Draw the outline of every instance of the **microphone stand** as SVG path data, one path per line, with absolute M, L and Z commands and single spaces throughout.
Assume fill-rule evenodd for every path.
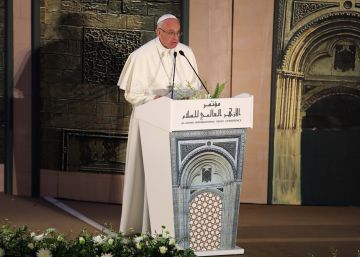
M 188 58 L 187 58 L 182 50 L 181 50 L 179 51 L 180 55 L 184 56 L 194 72 L 197 77 L 200 81 L 204 89 L 206 90 L 207 94 L 211 95 L 210 94 L 208 90 L 198 74 L 190 62 Z
M 172 86 L 171 99 L 173 99 L 174 87 L 175 73 L 176 65 L 176 61 L 177 53 L 178 52 L 174 51 L 174 64 L 173 71 Z

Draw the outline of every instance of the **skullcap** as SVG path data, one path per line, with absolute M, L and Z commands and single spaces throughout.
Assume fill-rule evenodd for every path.
M 159 19 L 158 18 L 157 25 L 161 22 L 167 19 L 177 19 L 177 17 L 171 14 L 164 14 L 166 15 L 162 15 Z

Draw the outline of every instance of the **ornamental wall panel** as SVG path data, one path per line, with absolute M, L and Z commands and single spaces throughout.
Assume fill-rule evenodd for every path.
M 334 130 L 335 123 L 331 121 L 331 106 L 322 109 L 317 115 L 312 107 L 330 99 L 336 104 L 342 104 L 342 99 L 353 99 L 349 105 L 356 109 L 360 106 L 359 92 L 360 88 L 360 14 L 359 3 L 350 0 L 330 1 L 281 0 L 277 2 L 276 11 L 277 20 L 274 35 L 276 39 L 274 58 L 274 77 L 276 77 L 275 87 L 274 132 L 273 164 L 272 168 L 272 202 L 283 204 L 304 204 L 302 194 L 308 194 L 308 187 L 302 179 L 312 172 L 318 172 L 319 168 L 313 168 L 318 164 L 309 165 L 310 159 L 303 149 L 307 149 L 308 139 L 318 133 L 320 139 L 323 127 L 307 127 L 306 124 L 320 124 L 320 119 L 328 119 L 328 129 Z M 357 129 L 357 121 L 360 117 L 349 110 L 342 114 L 336 113 L 339 117 L 353 115 L 352 129 Z M 322 181 L 312 181 L 319 186 L 313 193 L 315 200 L 316 191 L 329 190 L 320 184 L 331 183 L 330 179 Z M 344 131 L 344 125 L 339 121 L 336 130 Z M 358 137 L 349 138 L 345 136 L 346 140 L 359 141 Z M 343 166 L 344 172 L 353 168 L 344 164 Z M 358 175 L 352 172 L 353 180 Z M 348 162 L 352 163 L 352 157 L 348 157 Z M 346 96 L 342 98 L 338 97 L 338 102 L 336 102 L 337 96 Z M 324 193 L 331 195 L 331 190 Z M 323 159 L 324 164 L 330 160 Z M 332 202 L 322 202 L 327 205 Z M 337 161 L 335 157 L 330 161 Z M 332 120 L 338 118 L 332 116 Z M 338 185 L 345 188 L 345 185 Z
M 236 245 L 236 240 L 239 208 L 240 204 L 240 191 L 242 180 L 244 150 L 246 135 L 246 129 L 224 129 L 220 130 L 189 131 L 175 132 L 170 133 L 172 168 L 172 182 L 174 207 L 175 237 L 184 240 L 180 241 L 183 247 L 190 247 L 197 252 L 224 249 L 233 249 Z

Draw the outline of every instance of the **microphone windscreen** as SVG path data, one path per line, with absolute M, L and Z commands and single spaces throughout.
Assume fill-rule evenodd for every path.
M 177 54 L 176 50 L 175 52 L 174 50 L 174 58 L 176 58 Z
M 181 50 L 179 51 L 180 55 L 185 56 L 183 51 Z

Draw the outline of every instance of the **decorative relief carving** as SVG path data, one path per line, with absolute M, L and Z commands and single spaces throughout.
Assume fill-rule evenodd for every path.
M 292 78 L 296 78 L 303 79 L 304 78 L 304 74 L 303 73 L 291 71 L 283 70 L 278 69 L 277 72 L 277 73 L 282 75 L 284 77 Z
M 347 2 L 346 0 L 343 4 L 344 8 L 347 9 L 351 9 L 352 7 L 352 2 L 349 0 Z
M 286 0 L 279 0 L 278 3 L 278 7 L 277 5 L 278 11 L 277 30 L 277 53 L 276 51 L 277 60 L 279 60 L 283 47 L 283 41 L 285 24 L 285 18 L 286 4 Z
M 225 150 L 235 159 L 237 143 L 238 142 L 234 141 L 232 142 L 217 142 L 215 143 L 214 141 L 213 145 L 218 146 L 224 149 Z
M 315 92 L 310 95 L 304 95 L 303 98 L 301 107 L 302 111 L 305 111 L 311 106 L 322 99 L 323 99 L 330 96 L 339 95 L 350 95 L 355 97 L 360 98 L 360 90 L 359 88 L 351 87 L 338 86 L 334 86 L 326 89 L 322 89 L 317 92 Z
M 333 7 L 339 7 L 339 3 L 332 3 L 316 2 L 312 2 L 294 1 L 293 3 L 292 18 L 291 27 L 293 28 L 299 21 L 315 12 L 325 9 Z
M 183 160 L 189 153 L 197 148 L 198 148 L 205 145 L 205 143 L 188 143 L 186 144 L 180 144 L 180 153 L 181 161 L 183 161 Z
M 357 23 L 360 16 L 360 12 L 348 11 L 346 12 L 334 12 L 325 14 L 313 20 L 300 28 L 291 38 L 286 46 L 286 48 L 284 52 L 284 56 L 282 60 L 282 67 L 285 67 L 289 60 L 291 51 L 294 46 L 299 40 L 299 39 L 304 33 L 310 29 L 312 29 L 312 30 L 321 23 L 323 23 L 329 20 L 339 18 L 355 18 Z
M 141 46 L 141 33 L 137 31 L 129 31 L 93 28 L 84 28 L 83 51 L 83 74 L 84 82 L 86 83 L 100 85 L 98 84 L 112 85 L 116 84 L 121 71 L 129 54 L 139 47 Z
M 242 158 L 238 159 L 239 150 L 240 148 L 240 155 L 244 150 L 244 145 L 239 142 L 246 141 L 246 129 L 229 129 L 227 130 L 214 130 L 194 131 L 190 131 L 172 132 L 173 136 L 171 138 L 172 149 L 171 150 L 174 160 L 177 159 L 177 162 L 172 164 L 173 165 L 173 169 L 178 171 L 178 176 L 175 181 L 179 181 L 182 175 L 181 170 L 189 161 L 191 161 L 192 157 L 202 152 L 210 151 L 209 152 L 217 153 L 227 159 L 235 171 L 242 166 Z M 209 140 L 199 140 L 196 138 L 210 138 L 208 137 L 219 138 L 225 137 L 224 142 L 236 142 L 238 148 L 236 153 L 233 155 L 237 158 L 233 158 L 232 154 L 226 149 L 218 147 L 206 146 Z M 220 143 L 220 140 L 211 140 L 213 145 Z M 242 174 L 233 174 L 238 179 L 242 179 Z M 234 133 L 237 133 L 241 136 L 233 138 Z M 182 148 L 183 144 L 187 147 Z M 179 158 L 174 157 L 178 154 Z M 187 155 L 183 154 L 187 152 Z M 176 152 L 181 151 L 178 153 Z
M 180 181 L 182 175 L 183 169 L 189 163 L 193 160 L 193 157 L 202 153 L 211 154 L 218 154 L 218 155 L 223 157 L 228 161 L 232 168 L 234 172 L 234 177 L 237 178 L 238 178 L 238 174 L 236 172 L 237 167 L 239 166 L 238 164 L 234 162 L 234 159 L 230 158 L 228 154 L 222 150 L 220 149 L 213 148 L 207 147 L 209 148 L 203 148 L 203 147 L 195 150 L 185 157 L 181 163 L 179 163 L 178 167 L 180 171 L 179 171 L 177 180 Z
M 62 170 L 71 171 L 103 172 L 124 172 L 125 164 L 125 152 L 127 141 L 127 137 L 126 133 L 104 132 L 67 129 L 63 129 L 63 147 Z
M 354 70 L 356 68 L 355 67 L 356 45 L 352 44 L 348 45 L 349 44 L 337 44 L 335 47 L 335 52 L 334 69 L 338 69 L 342 71 L 343 72 L 350 70 Z
M 208 183 L 212 182 L 212 167 L 203 167 L 202 170 L 202 183 Z

